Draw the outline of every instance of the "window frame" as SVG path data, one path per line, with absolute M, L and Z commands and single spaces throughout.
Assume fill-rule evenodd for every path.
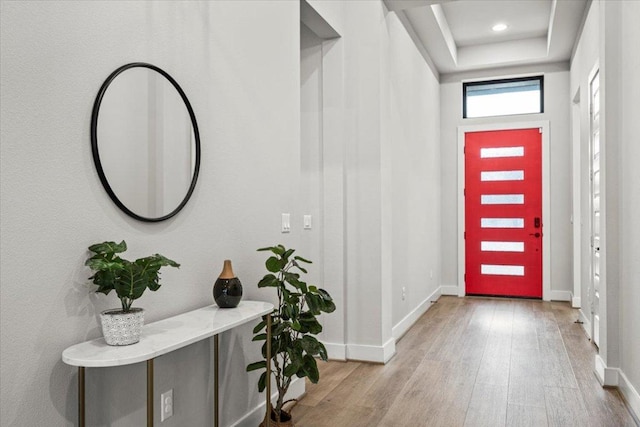
M 491 117 L 499 117 L 514 116 L 526 114 L 540 114 L 544 113 L 544 75 L 537 75 L 533 76 L 513 78 L 497 79 L 467 82 L 463 82 L 462 90 L 463 106 L 463 119 L 471 119 Z M 526 81 L 538 81 L 540 86 L 540 111 L 532 113 L 524 113 L 506 114 L 493 116 L 471 117 L 467 117 L 467 88 L 476 86 L 496 84 L 497 85 L 505 83 L 522 82 Z

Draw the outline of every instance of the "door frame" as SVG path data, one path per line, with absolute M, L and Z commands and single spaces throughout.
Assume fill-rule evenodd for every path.
M 582 309 L 582 297 L 583 293 L 582 272 L 582 227 L 583 223 L 582 212 L 582 195 L 581 191 L 582 181 L 582 162 L 581 158 L 582 142 L 582 117 L 581 86 L 577 86 L 571 105 L 572 170 L 571 178 L 572 182 L 572 230 L 573 234 L 572 238 L 573 258 L 573 289 L 571 299 L 572 308 L 577 308 Z M 588 300 L 583 302 L 587 304 Z
M 563 298 L 552 298 L 552 293 L 550 287 L 551 241 L 550 186 L 550 155 L 549 120 L 538 120 L 534 121 L 511 122 L 458 126 L 457 161 L 457 184 L 458 202 L 457 206 L 458 222 L 458 233 L 457 237 L 458 251 L 458 297 L 466 296 L 465 269 L 465 262 L 466 258 L 464 233 L 465 229 L 465 199 L 464 195 L 465 173 L 465 159 L 464 154 L 465 134 L 471 132 L 508 130 L 534 128 L 540 128 L 542 133 L 542 198 L 543 234 L 542 285 L 542 299 L 546 301 Z
M 597 74 L 599 81 L 600 99 L 602 99 L 602 82 L 599 61 L 596 62 L 588 75 L 587 84 L 587 105 L 588 135 L 587 144 L 588 160 L 587 169 L 588 173 L 587 196 L 589 201 L 587 219 L 589 236 L 588 261 L 589 280 L 587 282 L 587 289 L 589 309 L 588 313 L 589 327 L 589 337 L 599 350 L 601 341 L 600 325 L 602 318 L 601 314 L 602 290 L 604 279 L 605 262 L 604 245 L 605 226 L 604 197 L 604 183 L 603 176 L 604 162 L 602 130 L 602 102 L 600 106 L 600 121 L 599 126 L 600 144 L 599 148 L 600 152 L 599 166 L 600 176 L 600 246 L 599 277 L 599 284 L 597 302 L 594 275 L 594 264 L 593 260 L 594 242 L 593 199 L 593 113 L 592 84 Z

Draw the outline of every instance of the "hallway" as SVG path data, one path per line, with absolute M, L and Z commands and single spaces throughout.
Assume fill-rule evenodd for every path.
M 567 303 L 481 298 L 461 298 L 444 296 L 419 320 L 397 344 L 397 355 L 386 365 L 352 362 L 320 363 L 321 375 L 319 385 L 307 384 L 307 394 L 293 410 L 298 427 L 345 426 L 382 427 L 427 426 L 636 426 L 617 390 L 601 388 L 593 372 L 594 349 L 579 324 L 574 323 L 578 314 Z

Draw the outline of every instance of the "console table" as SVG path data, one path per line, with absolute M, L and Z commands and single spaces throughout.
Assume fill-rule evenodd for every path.
M 154 420 L 153 364 L 154 358 L 210 337 L 214 337 L 214 426 L 219 426 L 218 387 L 218 334 L 267 315 L 267 362 L 271 359 L 270 337 L 271 329 L 271 314 L 274 308 L 273 304 L 257 301 L 241 301 L 238 307 L 221 309 L 216 304 L 145 325 L 142 331 L 140 342 L 129 346 L 108 346 L 103 337 L 68 347 L 62 354 L 63 363 L 78 367 L 78 423 L 80 427 L 85 427 L 85 367 L 109 367 L 126 365 L 146 361 L 147 365 L 147 426 L 152 427 Z M 270 363 L 267 363 L 266 414 L 270 414 Z

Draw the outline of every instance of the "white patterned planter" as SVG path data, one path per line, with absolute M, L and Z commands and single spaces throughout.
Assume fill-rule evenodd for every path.
M 142 328 L 144 324 L 144 310 L 141 308 L 134 308 L 127 312 L 122 312 L 122 310 L 114 309 L 103 311 L 100 315 L 103 333 L 105 340 L 107 344 L 116 346 L 133 344 L 139 342 Z

